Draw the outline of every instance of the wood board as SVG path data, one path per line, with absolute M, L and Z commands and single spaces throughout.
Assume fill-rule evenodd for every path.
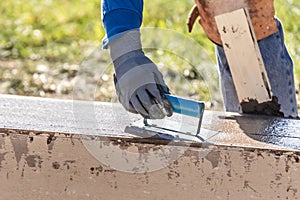
M 222 42 L 226 56 L 240 103 L 249 101 L 250 100 L 255 100 L 259 103 L 271 101 L 272 93 L 268 77 L 254 32 L 248 12 L 246 9 L 240 9 L 235 11 L 219 15 L 215 17 L 219 33 L 220 33 Z

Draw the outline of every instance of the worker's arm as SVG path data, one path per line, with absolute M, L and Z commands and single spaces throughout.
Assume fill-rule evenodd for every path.
M 157 119 L 172 115 L 172 109 L 171 105 L 164 94 L 169 92 L 169 90 L 163 79 L 162 75 L 157 68 L 157 66 L 146 56 L 142 50 L 139 28 L 140 28 L 142 22 L 143 0 L 103 0 L 102 5 L 102 20 L 107 34 L 103 42 L 104 47 L 109 46 L 111 57 L 114 65 L 115 73 L 114 77 L 116 90 L 120 102 L 125 108 L 125 109 L 131 112 L 140 114 L 145 118 Z
M 129 30 L 135 29 L 139 29 L 142 23 L 143 0 L 102 0 L 102 19 L 104 27 L 106 31 L 106 36 L 103 41 L 104 48 L 109 42 L 114 40 L 121 35 L 119 33 L 123 33 Z

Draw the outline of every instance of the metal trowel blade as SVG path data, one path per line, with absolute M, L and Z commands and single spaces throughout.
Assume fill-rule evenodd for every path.
M 205 140 L 199 135 L 195 134 L 198 128 L 198 124 L 199 120 L 198 118 L 177 114 L 173 114 L 173 116 L 166 118 L 162 120 L 147 120 L 147 124 L 145 124 L 143 119 L 137 121 L 133 123 L 125 128 L 125 132 L 141 137 L 146 138 L 157 138 L 169 140 L 187 141 L 194 142 L 202 142 Z

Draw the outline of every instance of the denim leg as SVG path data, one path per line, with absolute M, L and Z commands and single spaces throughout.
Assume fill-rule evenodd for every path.
M 236 90 L 233 81 L 232 77 L 226 57 L 225 53 L 222 47 L 217 45 L 215 47 L 217 61 L 219 68 L 220 85 L 221 91 L 223 98 L 226 113 L 227 112 L 241 112 L 241 109 Z
M 297 117 L 298 115 L 295 89 L 294 80 L 293 63 L 291 58 L 285 46 L 284 42 L 284 38 L 283 29 L 280 21 L 278 19 L 277 22 L 278 32 L 270 36 L 259 41 L 258 42 L 259 47 L 261 52 L 268 76 L 274 97 L 275 95 L 278 99 L 278 103 L 282 106 L 281 107 L 280 111 L 283 112 L 285 117 Z M 233 82 L 232 77 L 226 57 L 223 48 L 220 46 L 216 46 L 216 55 L 219 68 L 221 89 L 223 97 L 225 108 L 226 111 L 235 112 L 240 112 L 241 110 L 236 91 Z

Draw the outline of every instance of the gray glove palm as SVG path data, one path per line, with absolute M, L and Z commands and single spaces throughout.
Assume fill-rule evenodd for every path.
M 166 98 L 164 94 L 170 92 L 164 81 L 162 75 L 155 64 L 148 58 L 144 54 L 141 48 L 140 35 L 138 31 L 130 31 L 116 41 L 109 44 L 111 55 L 115 70 L 114 76 L 116 92 L 120 102 L 124 107 L 127 110 L 133 113 L 139 113 L 145 118 L 156 119 L 160 119 L 166 116 L 171 116 L 173 111 L 170 103 Z

